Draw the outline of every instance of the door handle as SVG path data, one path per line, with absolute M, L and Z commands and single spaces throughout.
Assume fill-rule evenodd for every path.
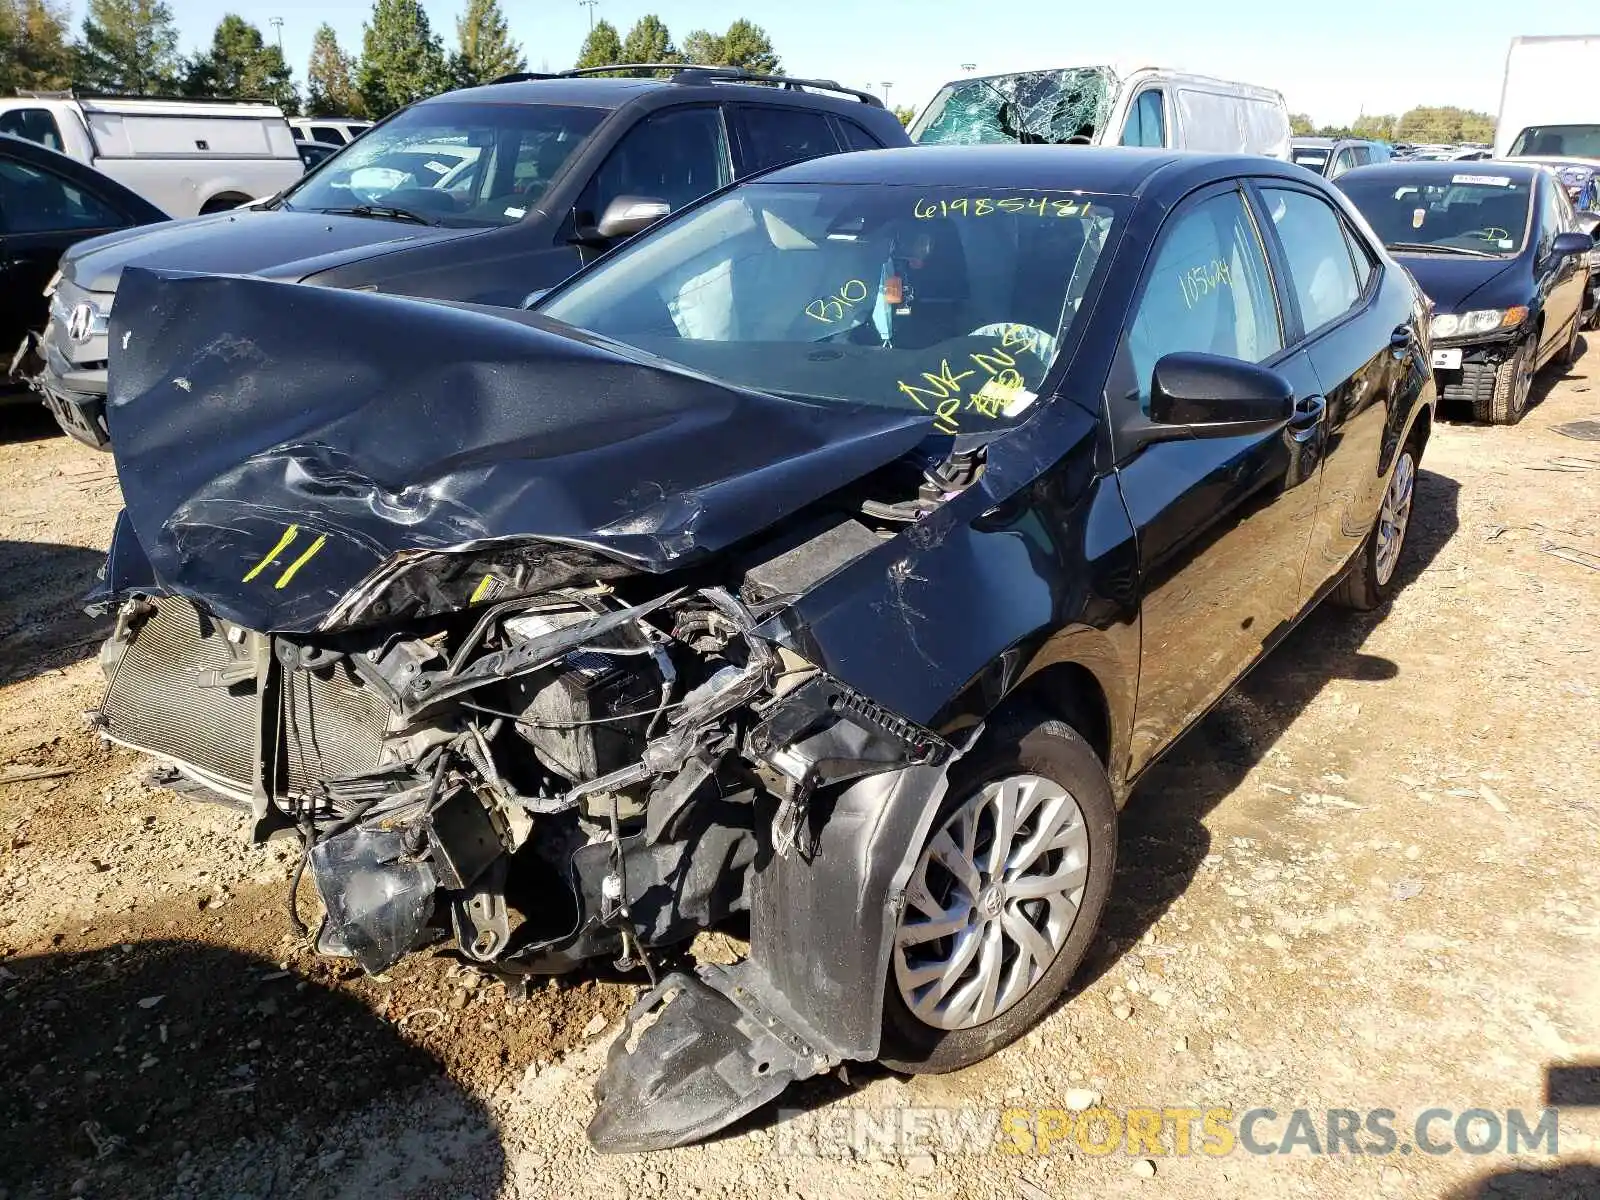
M 1326 402 L 1323 396 L 1310 396 L 1296 402 L 1294 412 L 1289 422 L 1290 433 L 1297 441 L 1306 441 L 1312 437 L 1326 410 Z
M 1409 349 L 1415 340 L 1415 331 L 1410 325 L 1402 324 L 1394 329 L 1391 334 L 1390 343 L 1392 349 L 1403 352 Z

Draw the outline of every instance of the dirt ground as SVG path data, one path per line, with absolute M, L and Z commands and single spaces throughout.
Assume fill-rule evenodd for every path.
M 550 983 L 519 996 L 445 958 L 414 957 L 376 980 L 299 946 L 283 909 L 293 845 L 245 846 L 240 816 L 145 787 L 140 758 L 98 746 L 79 716 L 99 701 L 98 628 L 73 605 L 92 582 L 118 506 L 110 461 L 56 435 L 40 413 L 0 409 L 0 1131 L 0 1197 L 541 1197 L 545 1196 L 1050 1197 L 1600 1197 L 1600 704 L 1600 444 L 1563 437 L 1551 426 L 1600 415 L 1600 348 L 1591 348 L 1515 429 L 1478 428 L 1446 410 L 1425 456 L 1399 598 L 1379 615 L 1318 611 L 1160 766 L 1124 812 L 1114 909 L 1071 998 L 1021 1044 L 965 1073 L 907 1080 L 867 1066 L 806 1085 L 707 1145 L 653 1156 L 598 1158 L 583 1141 L 594 1079 L 633 987 L 590 977 Z M 1080 1109 L 1093 1103 L 1119 1114 L 1140 1106 L 1275 1110 L 1256 1140 L 1282 1139 L 1292 1110 L 1393 1110 L 1403 1148 L 1388 1156 L 1292 1154 L 1096 1154 L 1064 1141 L 1050 1155 L 1006 1153 L 993 1134 L 1003 1110 Z M 1559 1154 L 1407 1153 L 1414 1117 L 1429 1108 L 1537 1113 L 1560 1101 Z M 867 1129 L 851 1150 L 825 1130 Z

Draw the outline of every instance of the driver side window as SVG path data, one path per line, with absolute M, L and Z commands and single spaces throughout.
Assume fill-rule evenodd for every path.
M 670 108 L 647 116 L 624 135 L 584 191 L 577 205 L 576 219 L 579 227 L 596 226 L 610 201 L 622 195 L 646 197 L 665 201 L 673 212 L 729 182 L 733 176 L 721 112 L 714 106 Z
M 1264 362 L 1284 347 L 1283 338 L 1263 246 L 1240 192 L 1228 191 L 1198 202 L 1170 221 L 1162 237 L 1122 346 L 1125 365 L 1132 372 L 1137 400 L 1143 413 L 1149 413 L 1151 379 L 1156 362 L 1166 354 L 1182 351 L 1210 353 L 1253 363 Z

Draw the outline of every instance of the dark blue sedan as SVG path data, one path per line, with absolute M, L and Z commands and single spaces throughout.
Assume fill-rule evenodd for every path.
M 1534 374 L 1547 363 L 1568 364 L 1575 360 L 1588 276 L 1586 258 L 1594 242 L 1581 228 L 1561 180 L 1541 165 L 1488 161 L 1395 163 L 1352 170 L 1337 181 L 1399 262 L 1408 268 L 1434 304 L 1432 363 L 1441 400 L 1467 401 L 1480 421 L 1514 425 L 1525 413 Z

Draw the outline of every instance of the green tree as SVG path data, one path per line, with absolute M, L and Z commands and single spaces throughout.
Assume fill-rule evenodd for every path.
M 358 72 L 357 88 L 371 117 L 383 117 L 405 105 L 447 89 L 449 82 L 447 65 L 440 38 L 433 31 L 419 0 L 375 0 L 371 21 L 364 26 L 363 54 Z
M 1316 128 L 1315 124 L 1308 115 L 1301 113 L 1292 113 L 1289 118 L 1292 136 L 1310 136 L 1314 134 Z
M 599 67 L 621 62 L 623 51 L 622 41 L 615 26 L 605 20 L 599 20 L 585 38 L 575 65 L 578 69 Z
M 1451 106 L 1418 106 L 1401 115 L 1395 127 L 1395 137 L 1400 141 L 1429 143 L 1492 142 L 1495 118 L 1488 114 Z
M 459 86 L 470 86 L 489 82 L 501 76 L 526 69 L 526 61 L 519 44 L 510 38 L 506 19 L 496 0 L 468 0 L 465 10 L 455 23 L 459 49 L 454 59 L 452 72 Z
M 1380 115 L 1363 115 L 1357 118 L 1352 127 L 1353 134 L 1358 137 L 1388 142 L 1395 141 L 1396 118 L 1390 113 Z
M 43 0 L 0 0 L 0 94 L 18 90 L 60 90 L 72 83 L 74 57 L 69 38 L 67 10 Z
M 910 106 L 897 106 L 893 107 L 893 113 L 903 126 L 908 127 L 915 117 L 915 109 Z
M 774 52 L 768 34 L 760 27 L 745 19 L 738 19 L 732 23 L 721 39 L 722 60 L 729 65 L 759 73 L 776 74 L 782 71 L 782 62 Z
M 217 25 L 209 51 L 198 54 L 190 62 L 184 89 L 191 94 L 236 99 L 270 99 L 292 116 L 299 112 L 299 99 L 290 70 L 277 45 L 267 45 L 259 28 L 235 14 L 226 14 Z
M 701 65 L 721 65 L 725 62 L 724 38 L 721 36 L 703 29 L 693 31 L 684 41 L 681 53 L 684 60 L 689 63 Z
M 623 63 L 671 63 L 680 61 L 680 57 L 672 42 L 666 26 L 656 14 L 647 14 L 632 27 L 623 42 L 621 50 Z
M 333 27 L 324 23 L 314 32 L 307 76 L 306 112 L 313 116 L 366 117 L 367 113 L 364 101 L 356 87 L 357 64 L 340 49 Z
M 183 64 L 178 51 L 178 34 L 170 7 L 162 0 L 89 0 L 76 55 L 76 80 L 91 90 L 136 94 L 174 90 Z

